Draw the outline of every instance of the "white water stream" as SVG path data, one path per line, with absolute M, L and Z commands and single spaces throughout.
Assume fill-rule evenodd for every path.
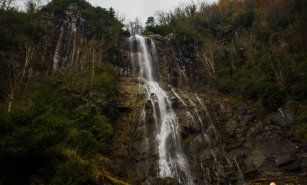
M 189 185 L 194 185 L 193 179 L 189 167 L 189 165 L 182 149 L 181 142 L 180 128 L 177 116 L 172 107 L 172 103 L 167 93 L 163 90 L 154 76 L 157 71 L 155 68 L 156 54 L 154 42 L 150 39 L 140 35 L 136 35 L 131 37 L 130 38 L 132 65 L 136 66 L 134 73 L 138 79 L 147 96 L 146 99 L 152 102 L 153 110 L 153 117 L 157 128 L 156 135 L 156 147 L 159 158 L 159 171 L 158 176 L 162 178 L 170 177 L 175 178 L 182 184 Z

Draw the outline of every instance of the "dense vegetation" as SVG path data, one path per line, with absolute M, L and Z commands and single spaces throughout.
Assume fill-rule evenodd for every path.
M 13 7 L 4 7 L 0 9 L 0 70 L 1 74 L 0 101 L 0 184 L 12 185 L 29 184 L 50 184 L 59 185 L 104 184 L 109 181 L 115 184 L 125 184 L 111 176 L 107 169 L 111 162 L 106 156 L 109 150 L 110 138 L 113 133 L 112 123 L 116 112 L 114 103 L 117 86 L 113 63 L 117 37 L 122 27 L 121 23 L 117 20 L 113 9 L 94 8 L 84 0 L 55 0 L 45 6 L 38 6 L 35 1 L 29 0 L 27 6 L 27 12 L 19 11 Z M 42 16 L 49 15 L 62 16 L 63 12 L 70 6 L 76 7 L 81 12 L 81 16 L 86 20 L 85 31 L 87 39 L 91 39 L 107 47 L 103 63 L 97 60 L 94 65 L 90 60 L 81 71 L 74 71 L 65 68 L 61 68 L 46 76 L 45 68 L 34 68 L 36 75 L 29 78 L 27 65 L 44 65 L 39 57 L 31 57 L 32 63 L 28 64 L 29 56 L 36 52 L 34 45 L 40 45 L 53 28 L 46 21 L 42 21 Z
M 109 119 L 112 118 L 112 104 L 114 100 L 113 92 L 115 91 L 116 85 L 115 79 L 107 66 L 96 67 L 95 75 L 92 79 L 91 72 L 85 71 L 77 75 L 73 74 L 68 71 L 59 71 L 49 80 L 32 84 L 26 92 L 21 94 L 15 102 L 11 113 L 7 114 L 7 107 L 2 104 L 1 111 L 0 134 L 1 132 L 0 147 L 1 178 L 4 184 L 65 184 L 98 184 L 99 180 L 104 174 L 104 167 L 109 160 L 102 155 L 109 150 L 108 141 L 113 131 Z
M 172 40 L 175 47 L 186 57 L 197 56 L 199 62 L 203 63 L 206 70 L 207 83 L 226 95 L 233 100 L 248 102 L 254 106 L 262 116 L 283 106 L 288 105 L 297 115 L 299 124 L 293 129 L 299 136 L 307 139 L 307 116 L 307 85 L 306 73 L 307 69 L 306 41 L 307 21 L 307 3 L 303 0 L 276 0 L 272 1 L 262 0 L 220 0 L 219 3 L 211 5 L 204 3 L 198 5 L 194 4 L 176 8 L 172 13 L 158 12 L 158 24 L 154 25 L 151 17 L 147 22 L 147 34 L 152 33 L 164 35 L 173 34 L 174 36 Z
M 47 11 L 51 13 L 53 12 L 57 14 L 61 14 L 63 10 L 63 7 L 67 7 L 70 6 L 74 7 L 79 7 L 81 16 L 87 20 L 86 28 L 84 29 L 88 30 L 88 36 L 95 36 L 96 39 L 104 41 L 105 44 L 108 48 L 108 52 L 109 56 L 113 55 L 116 50 L 117 45 L 117 37 L 123 26 L 121 22 L 117 20 L 114 9 L 110 8 L 109 10 L 99 7 L 92 7 L 89 3 L 84 0 L 53 0 L 53 1 L 46 6 L 47 7 L 42 8 L 42 11 Z M 108 59 L 112 61 L 112 56 Z

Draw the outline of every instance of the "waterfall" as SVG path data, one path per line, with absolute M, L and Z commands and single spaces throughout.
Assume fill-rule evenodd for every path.
M 154 42 L 150 39 L 140 35 L 136 35 L 129 38 L 131 49 L 131 57 L 134 73 L 138 79 L 139 83 L 144 90 L 147 100 L 152 102 L 153 109 L 152 114 L 156 126 L 155 135 L 155 144 L 156 151 L 159 157 L 158 164 L 158 177 L 163 178 L 169 177 L 177 179 L 179 183 L 187 185 L 194 185 L 193 179 L 190 171 L 188 162 L 182 149 L 181 142 L 180 127 L 177 116 L 172 107 L 172 103 L 166 91 L 164 91 L 157 81 L 158 77 L 157 59 Z

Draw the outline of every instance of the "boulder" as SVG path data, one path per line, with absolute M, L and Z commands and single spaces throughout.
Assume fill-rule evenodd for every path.
M 291 154 L 283 154 L 285 155 L 281 155 L 276 158 L 275 161 L 276 166 L 278 166 L 279 167 L 293 162 L 297 160 L 295 159 L 297 159 L 295 155 Z

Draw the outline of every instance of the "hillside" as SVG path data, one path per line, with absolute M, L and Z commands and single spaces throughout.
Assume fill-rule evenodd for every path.
M 305 33 L 307 28 L 306 12 L 306 2 L 298 0 L 285 1 L 281 0 L 271 1 L 256 1 L 252 0 L 246 1 L 235 1 L 223 0 L 217 4 L 211 5 L 204 3 L 198 6 L 194 4 L 176 8 L 174 12 L 166 13 L 160 13 L 157 18 L 157 25 L 147 27 L 147 34 L 173 35 L 172 43 L 181 55 L 176 57 L 183 60 L 187 58 L 196 63 L 200 63 L 207 72 L 202 75 L 206 82 L 204 83 L 211 86 L 234 101 L 244 102 L 253 105 L 259 112 L 260 117 L 283 106 L 288 106 L 296 113 L 298 121 L 302 124 L 294 126 L 293 130 L 300 137 L 306 139 L 306 117 L 307 113 L 306 102 L 306 83 L 305 72 L 307 67 L 306 60 L 306 37 Z
M 217 4 L 191 3 L 167 12 L 158 12 L 156 17 L 149 17 L 144 30 L 137 21 L 126 25 L 119 21 L 113 8 L 107 9 L 93 6 L 85 0 L 53 0 L 43 7 L 31 0 L 27 1 L 25 11 L 17 10 L 5 0 L 0 1 L 0 185 L 168 185 L 267 185 L 274 182 L 278 185 L 289 184 L 306 184 L 307 168 L 307 60 L 306 50 L 307 30 L 307 3 L 303 0 L 220 0 Z
M 81 0 L 55 0 L 45 6 L 32 11 L 20 12 L 13 8 L 0 9 L 0 56 L 1 60 L 0 117 L 0 184 L 64 184 L 104 184 L 108 181 L 119 184 L 125 184 L 112 177 L 107 168 L 111 162 L 106 155 L 110 149 L 109 142 L 113 132 L 112 122 L 116 113 L 114 104 L 117 87 L 117 73 L 114 66 L 117 60 L 114 56 L 117 50 L 116 39 L 123 25 L 116 19 L 114 10 L 110 9 L 95 8 L 85 1 Z

